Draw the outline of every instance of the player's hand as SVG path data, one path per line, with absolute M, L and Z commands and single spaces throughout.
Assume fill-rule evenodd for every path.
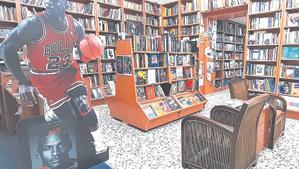
M 19 87 L 19 92 L 22 103 L 28 106 L 34 106 L 32 105 L 37 104 L 37 101 L 34 95 L 34 92 L 35 90 L 33 86 L 29 85 L 20 84 Z

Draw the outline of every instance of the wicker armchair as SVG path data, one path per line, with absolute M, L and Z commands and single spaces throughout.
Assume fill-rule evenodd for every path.
M 241 110 L 238 111 L 230 108 L 223 109 L 222 112 L 230 111 L 228 114 L 233 112 L 235 121 L 230 123 L 231 125 L 227 125 L 208 118 L 197 116 L 191 116 L 184 119 L 181 124 L 182 130 L 182 166 L 190 168 L 220 169 L 245 169 L 256 164 L 256 153 L 257 131 L 257 126 L 258 118 L 264 106 L 265 102 L 269 95 L 265 94 L 249 100 L 243 104 Z M 211 111 L 220 111 L 221 107 L 216 107 Z
M 267 103 L 269 104 L 272 113 L 271 126 L 271 130 L 270 135 L 268 140 L 269 140 L 268 144 L 269 148 L 273 149 L 274 148 L 274 144 L 280 136 L 284 134 L 286 120 L 287 104 L 286 100 L 282 97 L 275 95 L 271 95 L 268 99 Z
M 249 95 L 248 89 L 248 85 L 246 80 L 244 79 L 237 79 L 239 80 L 235 80 L 229 83 L 229 89 L 232 100 L 233 99 L 247 100 L 254 97 L 256 95 Z
M 270 123 L 270 132 L 268 140 L 268 147 L 273 150 L 274 144 L 281 135 L 283 135 L 285 127 L 286 115 L 286 110 L 287 104 L 284 98 L 281 97 L 276 95 L 271 95 L 269 98 L 268 103 L 270 104 L 271 108 L 271 118 L 272 116 Z M 249 95 L 247 81 L 244 79 L 239 79 L 241 80 L 236 80 L 229 83 L 229 88 L 230 94 L 232 99 L 247 100 L 256 96 L 257 95 Z M 211 118 L 217 121 L 222 123 L 229 124 L 234 122 L 234 119 L 231 118 L 232 115 L 223 114 L 223 112 L 219 114 L 217 110 L 211 112 Z

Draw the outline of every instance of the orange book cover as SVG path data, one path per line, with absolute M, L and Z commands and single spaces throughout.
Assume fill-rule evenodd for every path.
M 155 94 L 155 90 L 154 86 L 146 86 L 146 96 L 147 100 L 151 100 L 156 98 Z

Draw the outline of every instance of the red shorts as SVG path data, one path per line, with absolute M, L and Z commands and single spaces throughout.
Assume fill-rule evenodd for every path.
M 56 74 L 42 75 L 41 75 L 34 73 L 31 74 L 31 80 L 33 85 L 46 100 L 50 107 L 50 108 L 55 109 L 61 106 L 72 98 L 83 95 L 86 95 L 86 88 L 83 81 L 82 80 L 81 76 L 80 71 L 79 71 L 75 69 L 71 69 L 73 70 L 68 70 L 62 71 Z

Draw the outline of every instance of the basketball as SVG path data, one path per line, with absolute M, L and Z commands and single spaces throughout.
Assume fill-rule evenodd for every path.
M 84 57 L 88 58 L 88 60 L 93 60 L 99 58 L 103 53 L 104 49 L 104 45 L 99 38 L 92 34 L 88 34 L 90 35 L 86 35 L 81 41 L 79 47 L 80 45 L 80 49 Z

